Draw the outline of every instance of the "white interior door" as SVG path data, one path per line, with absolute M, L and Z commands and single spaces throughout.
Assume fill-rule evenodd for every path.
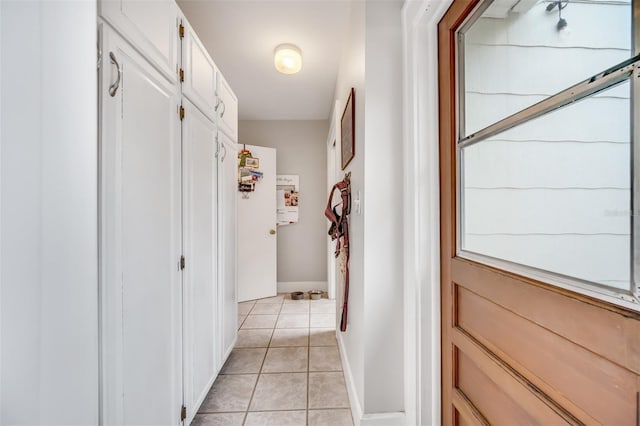
M 102 424 L 135 425 L 160 425 L 179 424 L 182 399 L 182 305 L 181 273 L 179 269 L 181 220 L 180 209 L 180 136 L 177 112 L 178 96 L 176 86 L 168 81 L 129 45 L 105 26 L 101 86 L 102 110 L 101 157 L 101 279 L 100 288 L 102 308 Z M 109 85 L 120 81 L 113 97 L 108 92 Z M 118 65 L 110 61 L 110 52 Z
M 184 305 L 184 393 L 187 412 L 186 423 L 190 423 L 212 384 L 218 369 L 218 355 L 217 350 L 219 337 L 215 326 L 218 306 L 217 289 L 217 165 L 215 154 L 217 148 L 215 124 L 186 99 L 182 99 L 186 114 L 182 123 L 183 187 L 183 239 L 185 262 L 183 291 Z
M 276 189 L 276 149 L 247 145 L 246 149 L 250 150 L 255 158 L 259 159 L 259 169 L 263 174 L 262 180 L 256 184 L 256 191 L 244 194 L 237 192 L 238 226 L 238 300 L 243 301 L 273 296 L 277 295 L 277 243 L 276 226 L 277 218 Z

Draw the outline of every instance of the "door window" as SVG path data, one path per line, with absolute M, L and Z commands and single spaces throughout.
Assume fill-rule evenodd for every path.
M 634 173 L 634 145 L 638 140 L 639 126 L 634 126 L 634 108 L 639 108 L 640 72 L 634 49 L 633 9 L 638 7 L 627 1 L 515 2 L 497 0 L 480 4 L 458 33 L 458 237 L 459 255 L 640 310 L 634 260 L 638 236 L 635 212 L 640 211 Z

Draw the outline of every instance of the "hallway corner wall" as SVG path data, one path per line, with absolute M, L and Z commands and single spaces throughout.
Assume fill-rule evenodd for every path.
M 355 89 L 356 109 L 356 156 L 343 172 L 351 172 L 352 199 L 360 199 L 362 212 L 353 207 L 350 217 L 350 272 L 349 319 L 347 331 L 338 335 L 352 402 L 354 418 L 357 424 L 400 424 L 404 422 L 404 297 L 402 261 L 403 244 L 401 216 L 402 196 L 402 46 L 401 15 L 402 1 L 389 0 L 376 2 L 352 2 L 350 30 L 344 50 L 335 93 L 338 108 L 343 109 L 351 86 Z M 338 306 L 341 305 L 342 283 L 338 274 L 337 288 Z M 341 118 L 342 109 L 335 114 Z
M 337 118 L 336 133 L 340 134 L 340 121 L 351 87 L 355 92 L 355 155 L 353 159 L 342 173 L 351 172 L 351 184 L 352 198 L 364 193 L 365 186 L 364 175 L 365 141 L 365 2 L 351 1 L 349 32 L 345 34 L 334 98 L 337 111 L 333 112 Z M 350 248 L 350 282 L 348 328 L 344 333 L 339 332 L 338 338 L 350 397 L 354 422 L 358 425 L 363 412 L 365 388 L 364 383 L 365 372 L 364 353 L 365 342 L 364 305 L 364 233 L 365 203 L 362 203 L 362 214 L 357 214 L 353 208 L 349 220 Z M 339 324 L 344 290 L 344 284 L 339 271 L 336 271 L 337 324 Z M 339 146 L 335 149 L 340 150 Z
M 2 1 L 0 5 L 0 39 L 2 55 L 0 65 L 0 349 L 0 424 L 54 424 L 63 425 L 98 424 L 98 372 L 97 153 L 96 1 L 43 2 Z
M 365 392 L 364 413 L 400 413 L 404 411 L 404 309 L 402 211 L 403 200 L 402 101 L 402 46 L 401 13 L 403 1 L 395 0 L 366 2 L 365 75 L 366 87 L 365 112 L 365 150 L 364 169 L 366 214 L 364 224 L 365 340 Z

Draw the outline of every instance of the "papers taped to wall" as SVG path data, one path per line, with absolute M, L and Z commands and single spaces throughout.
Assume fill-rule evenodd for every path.
M 276 175 L 277 213 L 277 225 L 282 226 L 297 223 L 299 219 L 299 175 Z

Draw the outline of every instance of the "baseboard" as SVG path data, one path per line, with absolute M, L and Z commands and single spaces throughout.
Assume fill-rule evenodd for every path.
M 406 426 L 406 417 L 404 412 L 382 413 L 363 414 L 362 408 L 360 404 L 356 389 L 355 383 L 351 369 L 345 350 L 341 332 L 337 329 L 336 334 L 339 351 L 342 363 L 348 395 L 350 402 L 351 410 L 354 426 Z
M 406 418 L 405 413 L 401 412 L 396 413 L 383 413 L 367 414 L 363 415 L 360 421 L 360 426 L 406 426 Z
M 327 285 L 327 281 L 298 281 L 294 282 L 277 282 L 277 289 L 278 293 L 288 293 L 296 291 L 300 291 L 305 292 L 312 290 L 321 290 L 326 292 L 328 287 Z
M 236 334 L 233 340 L 233 342 L 226 351 L 223 355 L 222 366 L 227 361 L 237 342 L 237 337 L 238 339 L 237 331 Z
M 340 355 L 349 399 L 354 426 L 361 426 L 362 410 L 357 393 L 355 383 L 349 362 L 344 348 L 344 344 L 342 338 L 342 333 L 340 330 L 336 330 L 336 334 L 338 345 Z

